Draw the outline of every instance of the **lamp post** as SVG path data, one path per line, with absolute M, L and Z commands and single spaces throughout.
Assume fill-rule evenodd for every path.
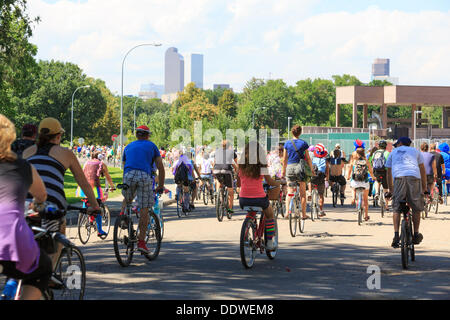
M 292 117 L 288 117 L 288 141 L 290 138 L 290 122 L 292 119 Z
M 121 87 L 121 95 L 120 114 L 121 112 L 120 119 L 120 139 L 121 153 L 123 153 L 123 94 L 124 74 L 124 67 L 125 61 L 128 55 L 135 49 L 139 47 L 146 46 L 153 46 L 158 47 L 162 45 L 163 44 L 148 43 L 144 43 L 146 44 L 141 44 L 134 47 L 129 50 L 124 57 L 122 63 Z
M 134 105 L 134 132 L 133 130 L 134 134 L 136 134 L 136 105 L 139 99 L 139 97 L 137 97 Z
M 414 145 L 415 149 L 417 147 L 416 140 L 417 123 L 417 114 L 422 114 L 422 111 L 415 111 L 414 114 Z
M 74 98 L 75 94 L 79 89 L 86 88 L 90 88 L 90 85 L 85 85 L 87 86 L 82 86 L 77 88 L 73 93 L 72 98 L 71 116 L 71 142 L 70 146 L 72 149 L 73 145 L 73 118 L 74 102 Z
M 262 108 L 258 108 L 254 110 L 252 117 L 252 128 L 254 128 L 255 116 L 256 111 L 260 109 L 264 110 L 267 108 L 265 107 L 260 107 Z

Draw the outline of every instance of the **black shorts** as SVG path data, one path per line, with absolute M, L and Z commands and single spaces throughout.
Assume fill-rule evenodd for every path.
M 16 269 L 16 262 L 8 261 L 0 261 L 0 263 L 3 267 L 3 274 L 10 278 L 19 280 L 23 280 L 23 285 L 29 285 L 37 288 L 43 293 L 47 289 L 52 273 L 52 262 L 48 255 L 40 248 L 40 255 L 38 268 L 30 274 L 26 274 Z
M 216 174 L 214 175 L 217 180 L 222 184 L 223 184 L 228 188 L 233 188 L 233 178 L 231 173 L 226 173 L 228 174 Z
M 342 175 L 338 176 L 330 176 L 330 182 L 337 183 L 338 183 L 342 186 L 345 186 L 346 184 L 346 180 L 344 176 Z
M 264 198 L 243 198 L 239 197 L 239 203 L 242 210 L 245 206 L 261 207 L 263 210 L 268 208 L 270 204 L 269 198 L 267 196 Z
M 386 170 L 374 170 L 374 174 L 376 178 L 378 183 L 380 183 L 380 177 L 381 179 L 381 183 L 383 187 L 383 189 L 387 190 L 388 189 L 387 172 Z

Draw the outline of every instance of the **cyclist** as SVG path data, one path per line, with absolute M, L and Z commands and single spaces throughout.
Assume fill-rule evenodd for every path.
M 94 194 L 74 153 L 70 150 L 60 146 L 64 130 L 58 120 L 53 118 L 46 118 L 39 124 L 39 135 L 37 145 L 31 146 L 23 152 L 23 158 L 33 165 L 34 165 L 45 184 L 48 193 L 47 202 L 55 206 L 61 211 L 65 211 L 68 206 L 64 190 L 64 181 L 65 173 L 69 168 L 76 181 L 86 195 L 91 206 L 88 210 L 90 212 L 100 210 Z M 55 220 L 42 219 L 42 227 L 50 231 L 65 234 L 66 224 L 66 220 L 65 217 Z M 52 256 L 54 265 L 62 247 L 62 244 L 58 244 L 57 252 Z
M 376 176 L 378 185 L 376 196 L 377 200 L 381 187 L 381 185 L 386 192 L 388 190 L 387 173 L 385 164 L 386 164 L 388 158 L 390 153 L 386 151 L 387 145 L 386 141 L 383 140 L 378 143 L 378 150 L 373 152 L 369 159 L 372 165 L 373 171 Z M 385 202 L 386 211 L 389 211 L 388 206 L 388 198 Z
M 296 124 L 292 129 L 293 139 L 286 142 L 284 148 L 282 176 L 287 177 L 287 181 L 289 189 L 289 193 L 286 197 L 286 208 L 290 208 L 290 203 L 292 198 L 289 194 L 293 194 L 298 183 L 301 201 L 302 211 L 302 219 L 309 219 L 310 217 L 306 215 L 307 202 L 306 195 L 306 183 L 308 176 L 307 165 L 314 176 L 312 169 L 312 163 L 308 152 L 307 151 L 309 147 L 307 143 L 299 137 L 302 132 L 302 128 Z M 289 209 L 287 219 L 292 212 Z
M 228 190 L 228 213 L 234 214 L 233 207 L 234 194 L 233 183 L 233 168 L 236 173 L 238 168 L 236 163 L 237 155 L 231 147 L 230 143 L 226 140 L 223 140 L 221 148 L 217 148 L 214 154 L 214 163 L 213 172 L 215 177 L 219 182 L 220 187 L 215 189 L 218 190 L 222 187 L 222 182 Z
M 239 196 L 239 202 L 241 209 L 247 206 L 254 206 L 261 207 L 266 218 L 265 226 L 267 243 L 265 244 L 268 251 L 276 249 L 276 245 L 273 240 L 276 234 L 274 214 L 267 195 L 264 191 L 263 184 L 263 179 L 271 186 L 280 186 L 280 183 L 272 179 L 268 171 L 266 157 L 259 158 L 265 153 L 257 142 L 252 141 L 247 144 L 239 162 L 238 173 L 241 183 L 241 188 Z M 253 159 L 253 151 L 257 149 L 255 159 Z
M 435 157 L 432 153 L 428 152 L 429 150 L 429 145 L 425 142 L 424 141 L 421 145 L 421 153 L 423 157 L 424 161 L 424 165 L 427 177 L 427 189 L 428 193 L 431 193 L 432 188 L 434 187 L 435 181 L 437 178 L 437 171 Z
M 11 147 L 12 151 L 16 153 L 18 157 L 22 157 L 22 155 L 23 151 L 36 143 L 37 132 L 37 128 L 35 125 L 31 124 L 25 124 L 22 129 L 22 138 L 17 140 L 13 143 Z
M 437 178 L 436 180 L 439 191 L 439 201 L 441 205 L 443 203 L 442 194 L 443 196 L 442 184 L 443 174 L 445 177 L 445 165 L 444 160 L 440 152 L 437 152 L 436 147 L 436 143 L 432 143 L 430 146 L 430 151 L 435 157 L 436 166 L 437 172 Z
M 314 156 L 312 160 L 313 167 L 313 171 L 316 173 L 316 177 L 311 178 L 311 184 L 316 184 L 319 196 L 319 207 L 320 211 L 319 216 L 322 217 L 326 216 L 326 215 L 323 209 L 324 202 L 325 184 L 328 180 L 329 174 L 329 161 L 327 161 L 328 152 L 325 148 L 323 144 L 316 144 L 314 152 Z
M 84 166 L 83 171 L 97 199 L 103 202 L 105 201 L 100 179 L 101 176 L 105 176 L 105 178 L 112 190 L 115 190 L 114 184 L 108 170 L 107 166 L 99 159 L 102 155 L 98 151 L 94 151 L 91 156 L 91 160 L 86 162 Z M 97 225 L 98 237 L 106 236 L 106 233 L 102 229 L 102 214 L 97 214 L 95 218 Z M 76 193 L 76 197 L 86 198 L 86 195 L 80 187 L 78 187 Z M 92 215 L 92 219 L 94 218 Z
M 141 253 L 148 254 L 149 252 L 145 242 L 146 233 L 149 222 L 148 210 L 154 206 L 152 170 L 155 162 L 158 170 L 158 187 L 156 192 L 160 193 L 164 190 L 165 170 L 159 150 L 155 144 L 149 140 L 150 130 L 147 126 L 143 125 L 136 128 L 136 136 L 137 140 L 127 145 L 124 150 L 122 160 L 124 164 L 124 168 L 123 183 L 130 187 L 126 190 L 121 190 L 124 197 L 120 214 L 123 217 L 127 202 L 131 202 L 137 195 L 138 205 L 140 209 L 139 224 L 138 249 Z
M 399 231 L 401 208 L 401 202 L 406 198 L 408 204 L 412 210 L 413 216 L 414 231 L 413 244 L 420 244 L 423 239 L 423 235 L 419 233 L 419 229 L 421 216 L 420 214 L 424 208 L 423 194 L 427 187 L 427 182 L 423 156 L 419 151 L 410 146 L 412 141 L 407 137 L 401 137 L 394 145 L 395 149 L 391 153 L 386 163 L 389 192 L 393 197 L 393 210 L 394 238 L 392 243 L 392 247 L 399 248 Z
M 354 143 L 355 150 L 354 151 L 350 157 L 349 170 L 352 169 L 353 163 L 353 162 L 359 158 L 357 151 L 358 148 L 361 148 L 365 150 L 365 143 L 362 141 L 358 139 L 356 139 Z M 356 189 L 354 189 L 353 192 L 353 199 L 351 204 L 354 205 L 355 205 L 356 199 Z M 369 185 L 370 187 L 370 184 Z
M 443 143 L 439 145 L 439 147 L 440 153 L 443 158 L 445 166 L 445 172 L 443 173 L 446 179 L 448 178 L 446 177 L 450 177 L 450 153 L 449 155 L 450 148 L 448 144 L 447 143 Z M 447 193 L 450 193 L 450 180 L 447 180 L 446 186 L 447 188 Z
M 356 154 L 357 158 L 353 157 L 348 172 L 347 181 L 351 178 L 350 187 L 354 189 L 356 194 L 356 188 L 364 188 L 363 199 L 363 203 L 359 205 L 364 206 L 365 214 L 365 221 L 367 221 L 371 218 L 368 215 L 368 197 L 370 185 L 369 182 L 369 173 L 375 182 L 376 181 L 376 177 L 373 173 L 372 167 L 370 161 L 366 159 L 365 152 L 364 148 L 360 147 L 356 149 Z
M 204 149 L 202 152 L 202 159 L 200 163 L 200 175 L 201 179 L 207 179 L 209 182 L 208 190 L 211 195 L 212 196 L 214 192 L 213 189 L 214 182 L 212 166 L 212 161 L 208 153 Z M 201 183 L 202 186 L 206 183 L 202 180 Z
M 52 271 L 51 260 L 44 251 L 40 249 L 34 238 L 33 232 L 29 227 L 24 217 L 24 205 L 28 190 L 34 198 L 36 210 L 46 200 L 47 196 L 44 183 L 34 167 L 27 162 L 19 158 L 11 150 L 11 143 L 16 139 L 16 131 L 13 123 L 0 113 L 0 272 L 10 278 L 23 280 L 24 286 L 22 298 L 26 300 L 39 300 L 47 287 Z
M 346 161 L 344 152 L 340 150 L 340 146 L 341 145 L 337 144 L 330 158 L 328 158 L 329 164 L 329 169 L 330 177 L 329 175 L 330 186 L 334 186 L 334 183 L 339 183 L 341 187 L 340 190 L 340 198 L 345 200 L 345 191 L 347 183 L 343 173 Z
M 199 171 L 197 167 L 192 160 L 192 152 L 188 151 L 183 147 L 179 152 L 180 157 L 173 167 L 173 175 L 176 176 L 177 174 L 177 170 L 182 163 L 187 166 L 189 170 L 186 177 L 182 178 L 183 187 L 186 193 L 192 190 L 192 195 L 190 198 L 190 209 L 195 209 L 194 201 L 197 194 L 197 187 L 195 179 L 194 170 L 199 178 L 201 176 Z

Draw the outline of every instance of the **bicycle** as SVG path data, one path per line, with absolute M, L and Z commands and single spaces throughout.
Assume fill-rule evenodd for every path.
M 115 255 L 118 262 L 122 267 L 126 267 L 130 265 L 134 254 L 137 250 L 135 249 L 139 236 L 139 229 L 138 225 L 139 217 L 139 212 L 132 209 L 132 203 L 127 203 L 127 205 L 123 215 L 117 218 L 115 222 L 114 229 L 113 243 Z M 161 237 L 161 230 L 158 216 L 154 212 L 150 207 L 148 211 L 149 217 L 149 222 L 144 240 L 150 251 L 148 254 L 140 253 L 143 255 L 150 261 L 156 259 L 158 256 L 160 251 L 162 238 Z M 126 184 L 120 184 L 116 186 L 119 189 L 126 190 L 130 187 Z
M 277 220 L 275 217 L 275 234 L 274 241 L 276 250 L 270 251 L 265 248 L 266 243 L 265 220 L 266 222 L 265 216 L 262 212 L 262 208 L 258 207 L 244 207 L 244 211 L 247 211 L 247 215 L 242 225 L 240 237 L 240 255 L 242 264 L 247 270 L 253 267 L 258 250 L 262 255 L 265 251 L 267 256 L 270 260 L 275 259 L 278 249 L 278 231 Z M 257 213 L 261 213 L 260 222 L 258 225 Z
M 200 188 L 198 193 L 199 195 L 201 194 L 203 201 L 204 205 L 208 205 L 208 203 L 210 200 L 213 205 L 214 201 L 214 195 L 213 186 L 211 186 L 209 178 L 201 178 L 202 182 L 203 182 Z
M 89 240 L 93 229 L 94 232 L 98 232 L 97 228 L 97 224 L 95 219 L 95 215 L 80 212 L 77 223 L 78 235 L 79 239 L 82 244 L 86 244 Z M 109 208 L 104 201 L 106 201 L 107 197 L 102 200 L 97 198 L 97 201 L 101 209 L 102 221 L 102 228 L 105 234 L 100 236 L 100 239 L 105 240 L 109 234 L 111 222 L 111 216 Z M 83 207 L 87 207 L 88 205 L 87 199 L 82 199 L 82 202 L 84 202 Z
M 311 201 L 310 205 L 311 211 L 311 220 L 315 222 L 315 218 L 320 219 L 320 212 L 319 199 L 318 186 L 315 184 L 311 183 L 312 192 L 311 193 Z
M 186 217 L 190 211 L 190 203 L 191 191 L 185 191 L 184 185 L 180 184 L 181 185 L 177 185 L 176 192 L 177 214 L 180 219 L 183 213 Z
M 50 211 L 47 207 L 45 210 L 37 213 L 31 210 L 25 213 L 26 217 L 26 221 L 35 234 L 34 238 L 42 249 L 48 254 L 56 254 L 58 245 L 62 245 L 63 247 L 59 254 L 57 261 L 53 269 L 51 280 L 51 285 L 43 292 L 43 300 L 83 300 L 85 292 L 86 278 L 86 269 L 84 257 L 80 249 L 63 235 L 61 232 L 52 232 L 46 229 L 40 227 L 42 218 L 55 219 L 65 216 L 66 212 L 53 209 Z M 20 300 L 22 292 L 22 280 L 19 280 L 16 291 L 14 296 L 14 300 Z M 67 211 L 78 211 L 83 212 L 88 209 L 69 206 Z
M 342 207 L 344 204 L 344 197 L 341 196 L 341 187 L 340 183 L 336 182 L 333 182 L 333 184 L 331 187 L 332 195 L 332 199 L 333 207 L 337 207 L 336 206 L 338 202 L 338 199 L 340 199 L 341 205 Z
M 440 198 L 438 185 L 436 182 L 434 186 L 431 190 L 431 201 L 429 202 L 428 211 L 429 212 L 434 212 L 434 214 L 438 214 L 438 210 L 440 201 Z
M 447 188 L 447 182 L 443 177 L 442 182 L 442 194 L 443 194 L 442 196 L 444 204 L 447 206 L 448 189 Z
M 379 187 L 379 190 L 377 195 L 376 193 L 377 204 L 380 206 L 381 210 L 381 216 L 383 219 L 386 208 L 386 203 L 385 194 L 383 186 L 383 176 L 381 175 L 380 174 L 377 180 L 377 183 Z
M 289 197 L 292 197 L 290 202 L 289 209 L 290 212 L 289 217 L 289 221 L 290 233 L 292 237 L 295 237 L 297 232 L 297 223 L 299 228 L 300 233 L 304 233 L 305 220 L 301 215 L 302 210 L 301 203 L 300 194 L 298 189 L 299 185 L 298 181 L 296 184 L 296 190 L 294 194 L 288 194 Z
M 357 203 L 356 205 L 358 217 L 358 225 L 362 225 L 364 212 L 364 208 L 362 204 L 363 202 L 363 194 L 365 189 L 363 188 L 357 188 L 355 189 L 356 193 Z
M 283 218 L 285 217 L 286 207 L 286 197 L 283 192 L 283 191 L 282 187 L 280 191 L 279 199 L 275 200 L 271 200 L 271 205 L 277 218 L 280 214 Z
M 218 175 L 217 178 L 221 186 L 218 192 L 217 192 L 215 201 L 216 207 L 216 215 L 218 219 L 219 223 L 223 221 L 223 217 L 226 215 L 228 219 L 232 219 L 232 214 L 229 210 L 229 196 L 228 189 L 225 184 L 222 175 Z
M 412 216 L 411 211 L 405 200 L 401 202 L 401 208 L 400 210 L 403 216 L 401 223 L 400 244 L 402 265 L 403 269 L 408 269 L 409 260 L 415 261 L 415 249 L 413 241 L 413 237 Z

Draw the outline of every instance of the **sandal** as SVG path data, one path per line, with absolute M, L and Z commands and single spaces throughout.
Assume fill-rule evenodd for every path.
M 369 221 L 370 220 L 370 216 L 368 216 L 364 218 L 365 221 Z
M 307 220 L 311 218 L 307 215 L 306 216 L 301 218 L 304 220 Z

